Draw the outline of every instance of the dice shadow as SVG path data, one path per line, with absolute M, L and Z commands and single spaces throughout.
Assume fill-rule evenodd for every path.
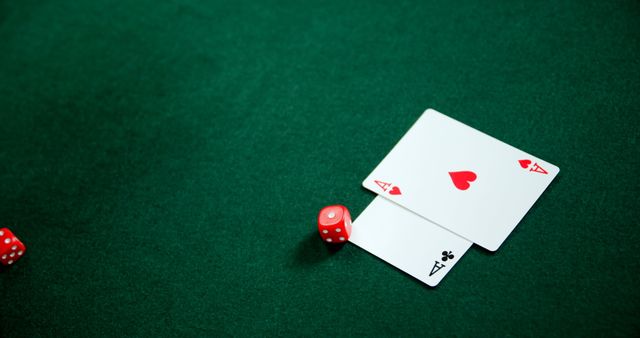
M 318 264 L 336 254 L 344 245 L 344 243 L 340 244 L 330 244 L 323 242 L 316 230 L 309 233 L 297 244 L 294 255 L 293 260 L 291 265 L 296 268 L 306 268 Z
M 25 255 L 18 260 L 12 265 L 4 265 L 0 264 L 0 275 L 5 276 L 9 276 L 13 274 L 20 274 L 24 273 L 24 269 L 27 269 L 29 266 L 29 255 Z

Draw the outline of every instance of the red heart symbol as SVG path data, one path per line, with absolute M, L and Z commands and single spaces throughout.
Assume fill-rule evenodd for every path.
M 528 168 L 531 163 L 531 160 L 523 159 L 518 161 L 521 167 L 525 169 Z
M 448 172 L 451 178 L 455 187 L 461 190 L 466 190 L 470 187 L 470 183 L 476 180 L 477 176 L 474 172 L 470 171 L 460 171 L 456 172 Z
M 392 195 L 401 195 L 401 191 L 400 191 L 399 187 L 395 186 L 388 192 Z

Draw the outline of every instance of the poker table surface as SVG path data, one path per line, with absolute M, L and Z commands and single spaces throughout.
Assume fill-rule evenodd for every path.
M 640 274 L 638 185 L 640 106 L 640 2 L 636 1 L 386 1 L 226 1 L 0 0 L 0 225 L 11 229 L 28 247 L 22 259 L 0 270 L 0 337 L 178 336 L 183 337 L 258 336 L 640 336 Z M 430 107 L 559 167 L 560 173 L 496 253 L 474 245 L 435 289 L 431 288 L 351 243 L 339 248 L 325 246 L 317 232 L 317 214 L 324 205 L 344 204 L 355 219 L 376 196 L 360 184 L 426 109 Z

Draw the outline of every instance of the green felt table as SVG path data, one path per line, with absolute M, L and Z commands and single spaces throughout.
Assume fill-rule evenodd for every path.
M 77 336 L 405 336 L 640 336 L 638 193 L 640 98 L 640 3 L 636 1 L 455 1 L 228 1 L 0 0 L 0 224 L 13 230 L 27 246 L 26 255 L 10 268 L 0 269 L 0 337 Z M 322 206 L 339 203 L 348 206 L 355 219 L 375 197 L 360 184 L 421 114 L 429 106 L 560 167 L 561 172 L 496 254 L 474 245 L 436 289 L 430 288 L 354 245 L 330 251 L 317 236 L 316 217 Z

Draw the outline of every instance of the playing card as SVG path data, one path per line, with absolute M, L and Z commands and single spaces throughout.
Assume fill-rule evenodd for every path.
M 354 222 L 351 235 L 349 241 L 366 250 L 430 286 L 436 286 L 460 259 L 473 243 L 468 241 L 389 201 L 382 197 L 377 196 Z
M 450 118 L 429 108 L 409 130 L 392 150 L 365 180 L 363 186 L 431 221 L 491 251 L 496 251 L 503 242 L 559 172 L 559 168 Z M 525 137 L 535 137 L 535 131 L 526 131 Z

